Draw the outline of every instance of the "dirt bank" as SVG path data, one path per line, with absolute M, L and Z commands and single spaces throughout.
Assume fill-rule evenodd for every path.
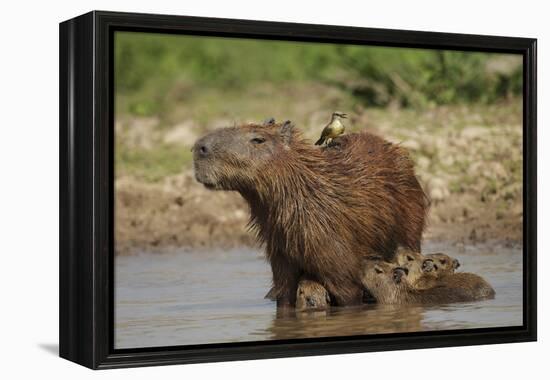
M 142 251 L 163 251 L 181 247 L 196 248 L 229 248 L 241 246 L 257 246 L 254 237 L 247 229 L 248 215 L 247 205 L 237 193 L 230 192 L 210 191 L 195 182 L 191 170 L 181 175 L 168 178 L 161 184 L 140 183 L 130 178 L 121 178 L 116 183 L 116 245 L 118 254 L 130 254 Z M 513 243 L 521 242 L 522 211 L 521 203 L 517 203 L 504 212 L 498 204 L 484 202 L 472 195 L 459 195 L 446 200 L 434 202 L 431 208 L 425 240 L 442 240 L 458 243 L 470 244 L 493 239 Z
M 130 254 L 140 251 L 161 251 L 178 247 L 187 247 L 191 248 L 210 247 L 228 248 L 240 246 L 253 246 L 255 242 L 254 236 L 247 231 L 248 211 L 246 205 L 238 193 L 209 191 L 195 181 L 191 170 L 179 175 L 168 177 L 161 183 L 152 183 L 140 182 L 128 177 L 116 180 L 115 200 L 116 204 L 115 220 L 116 230 L 116 252 L 122 254 Z

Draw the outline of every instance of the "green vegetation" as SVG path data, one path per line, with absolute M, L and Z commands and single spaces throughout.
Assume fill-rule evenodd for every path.
M 161 115 L 205 90 L 215 90 L 226 96 L 236 96 L 252 86 L 292 84 L 310 82 L 321 83 L 341 89 L 355 97 L 365 107 L 397 104 L 403 107 L 422 107 L 445 104 L 479 102 L 490 103 L 500 99 L 520 94 L 522 85 L 521 57 L 512 55 L 432 50 L 343 45 L 168 35 L 158 34 L 117 32 L 115 50 L 115 75 L 117 103 L 120 112 L 140 116 Z
M 521 57 L 507 56 L 484 53 L 413 49 L 377 48 L 369 48 L 350 46 L 341 49 L 344 61 L 361 80 L 358 85 L 352 87 L 355 95 L 362 97 L 367 105 L 383 106 L 395 101 L 402 106 L 423 107 L 429 105 L 478 102 L 490 103 L 502 98 L 520 94 L 522 89 L 522 78 Z

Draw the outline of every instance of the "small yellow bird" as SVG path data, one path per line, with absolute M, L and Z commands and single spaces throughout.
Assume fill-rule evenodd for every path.
M 321 145 L 324 143 L 328 144 L 330 140 L 344 133 L 345 127 L 343 123 L 342 124 L 342 119 L 348 118 L 345 113 L 338 112 L 334 112 L 332 115 L 331 120 L 327 126 L 323 130 L 320 139 L 314 145 Z

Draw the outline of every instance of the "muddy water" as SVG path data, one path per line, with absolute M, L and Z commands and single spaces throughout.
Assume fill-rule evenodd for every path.
M 270 269 L 260 252 L 247 249 L 219 252 L 185 252 L 166 254 L 151 254 L 117 257 L 115 273 L 115 348 L 128 348 L 315 337 L 489 327 L 514 326 L 522 324 L 522 247 L 508 247 L 495 243 L 473 246 L 457 246 L 429 243 L 424 246 L 424 252 L 444 251 L 458 258 L 462 264 L 460 270 L 482 274 L 496 290 L 496 298 L 488 301 L 425 306 L 394 306 L 372 305 L 350 308 L 335 308 L 328 312 L 278 314 L 274 303 L 263 298 L 270 285 Z

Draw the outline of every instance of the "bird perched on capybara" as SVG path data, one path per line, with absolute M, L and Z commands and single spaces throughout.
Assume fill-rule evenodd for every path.
M 334 112 L 331 117 L 331 121 L 325 127 L 322 131 L 321 135 L 319 139 L 314 145 L 321 145 L 325 143 L 328 145 L 329 141 L 344 133 L 345 129 L 342 119 L 348 118 L 345 113 L 338 112 Z
M 217 130 L 199 139 L 193 147 L 195 176 L 198 181 L 211 189 L 238 191 L 249 204 L 251 216 L 250 223 L 260 242 L 265 243 L 267 257 L 271 265 L 273 276 L 273 290 L 278 306 L 295 305 L 297 285 L 302 275 L 316 280 L 328 290 L 334 305 L 347 305 L 360 303 L 363 295 L 362 276 L 362 258 L 374 254 L 391 259 L 398 245 L 419 251 L 428 204 L 427 199 L 415 175 L 412 161 L 405 149 L 366 132 L 339 136 L 331 147 L 319 148 L 304 139 L 291 122 L 277 123 L 271 120 L 264 124 L 248 124 Z

